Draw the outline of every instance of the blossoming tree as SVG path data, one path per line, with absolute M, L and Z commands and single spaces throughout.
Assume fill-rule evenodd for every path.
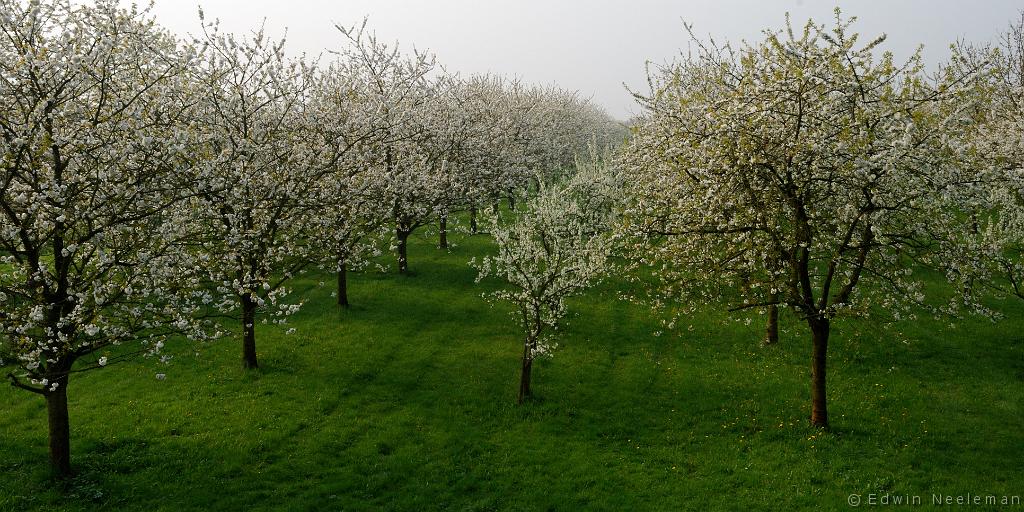
M 432 155 L 423 153 L 420 145 L 425 139 L 433 91 L 428 76 L 435 68 L 434 55 L 419 52 L 403 53 L 397 45 L 384 42 L 368 29 L 365 20 L 361 25 L 352 27 L 335 26 L 349 43 L 340 53 L 347 65 L 348 74 L 364 86 L 359 89 L 362 104 L 369 114 L 367 121 L 380 134 L 362 147 L 362 164 L 374 183 L 376 196 L 386 208 L 394 228 L 395 249 L 398 253 L 398 271 L 405 274 L 408 268 L 408 238 L 418 228 L 431 222 L 436 212 L 437 174 L 429 172 L 436 162 Z
M 204 334 L 192 316 L 199 303 L 211 297 L 197 290 L 197 278 L 177 255 L 184 233 L 166 214 L 189 188 L 179 167 L 188 136 L 182 126 L 187 100 L 181 79 L 186 63 L 173 38 L 156 26 L 146 11 L 120 9 L 115 1 L 99 1 L 91 7 L 64 2 L 0 1 L 0 337 L 0 353 L 15 369 L 8 374 L 13 385 L 46 398 L 50 461 L 57 474 L 71 474 L 68 393 L 70 374 L 105 367 L 138 354 L 159 355 L 169 335 L 185 333 L 199 338 Z M 137 349 L 121 345 L 140 343 Z
M 496 214 L 488 217 L 489 229 L 497 246 L 497 253 L 473 264 L 479 271 L 477 282 L 491 275 L 500 278 L 507 285 L 488 295 L 492 300 L 507 301 L 515 307 L 515 315 L 523 331 L 523 350 L 518 402 L 522 403 L 531 393 L 532 364 L 537 357 L 550 353 L 555 347 L 554 334 L 567 311 L 565 300 L 584 291 L 603 275 L 613 244 L 611 225 L 613 219 L 610 198 L 615 197 L 616 182 L 605 163 L 596 163 L 588 166 L 580 165 L 580 172 L 568 181 L 542 187 L 538 194 L 528 202 L 524 211 L 510 222 L 502 222 Z
M 940 100 L 957 87 L 957 79 L 938 87 L 923 78 L 919 54 L 903 65 L 894 64 L 891 54 L 874 55 L 884 38 L 863 42 L 838 12 L 832 30 L 809 21 L 801 30 L 767 31 L 762 42 L 735 49 L 696 42 L 697 52 L 653 75 L 653 93 L 639 97 L 647 111 L 624 158 L 632 200 L 628 223 L 639 241 L 633 254 L 662 278 L 661 297 L 670 303 L 730 302 L 733 310 L 779 305 L 793 308 L 811 331 L 811 425 L 829 427 L 826 393 L 827 354 L 833 320 L 841 314 L 858 315 L 873 305 L 898 313 L 924 300 L 921 284 L 912 274 L 916 266 L 927 262 L 938 233 L 951 233 L 960 221 L 943 197 L 958 184 L 956 160 L 945 136 L 963 113 L 939 108 Z
M 949 259 L 948 271 L 953 278 L 962 281 L 966 293 L 992 291 L 1001 296 L 1010 295 L 1024 299 L 1024 141 L 1021 136 L 1024 131 L 1024 13 L 1001 36 L 995 45 L 985 46 L 957 44 L 946 73 L 959 73 L 983 68 L 982 78 L 960 101 L 971 105 L 971 115 L 966 119 L 968 128 L 960 136 L 966 147 L 967 165 L 979 178 L 959 191 L 961 209 L 968 224 L 962 232 L 957 257 Z
M 368 265 L 370 257 L 379 254 L 379 231 L 387 220 L 387 209 L 380 188 L 379 172 L 375 172 L 375 149 L 388 137 L 392 126 L 378 117 L 379 103 L 374 102 L 373 83 L 366 81 L 360 71 L 363 62 L 349 53 L 342 53 L 338 59 L 328 65 L 317 75 L 303 113 L 305 131 L 323 150 L 318 153 L 324 173 L 310 190 L 306 202 L 312 207 L 308 213 L 314 225 L 308 241 L 314 248 L 314 258 L 337 275 L 336 299 L 339 306 L 348 307 L 348 271 Z
M 191 84 L 195 101 L 192 125 L 197 136 L 191 157 L 194 174 L 193 200 L 179 209 L 180 222 L 188 224 L 200 239 L 193 254 L 219 296 L 216 306 L 225 314 L 241 311 L 243 365 L 247 368 L 258 367 L 255 336 L 258 309 L 278 308 L 271 315 L 279 323 L 300 306 L 281 302 L 288 293 L 287 281 L 313 261 L 307 241 L 315 219 L 309 213 L 314 190 L 322 176 L 330 170 L 323 156 L 336 149 L 310 134 L 303 114 L 314 69 L 301 60 L 284 57 L 284 41 L 272 41 L 262 29 L 245 38 L 220 32 L 216 22 L 204 22 L 204 34 L 192 43 L 202 51 L 199 63 L 192 68 Z

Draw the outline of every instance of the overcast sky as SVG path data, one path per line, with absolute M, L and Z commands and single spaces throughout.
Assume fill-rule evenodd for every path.
M 370 26 L 384 39 L 398 41 L 404 47 L 431 50 L 450 71 L 464 73 L 491 72 L 518 77 L 533 83 L 554 83 L 580 92 L 607 108 L 611 114 L 623 120 L 637 110 L 623 83 L 642 90 L 645 83 L 644 61 L 662 62 L 670 59 L 688 44 L 682 21 L 694 24 L 695 32 L 722 41 L 757 40 L 763 28 L 782 28 L 786 11 L 799 26 L 809 17 L 823 23 L 832 20 L 835 2 L 808 0 L 597 0 L 593 1 L 491 0 L 375 0 L 157 0 L 155 14 L 165 27 L 181 34 L 199 31 L 196 6 L 202 5 L 208 18 L 219 18 L 225 29 L 243 33 L 265 21 L 269 33 L 282 35 L 287 28 L 289 53 L 317 55 L 343 43 L 333 24 L 354 25 L 368 15 Z M 925 45 L 924 57 L 931 67 L 948 57 L 948 44 L 958 39 L 979 42 L 993 41 L 1024 8 L 1024 0 L 864 0 L 838 2 L 845 14 L 859 17 L 857 27 L 864 36 L 888 34 L 887 47 L 899 57 L 907 57 L 920 43 Z

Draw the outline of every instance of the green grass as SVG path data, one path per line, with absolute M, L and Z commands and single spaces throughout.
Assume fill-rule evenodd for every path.
M 444 253 L 419 236 L 410 250 L 411 277 L 362 273 L 351 276 L 351 310 L 339 311 L 333 303 L 330 276 L 306 276 L 295 286 L 309 301 L 292 322 L 296 333 L 260 326 L 257 343 L 262 369 L 242 371 L 239 342 L 232 338 L 177 356 L 168 368 L 146 360 L 75 376 L 70 384 L 73 462 L 80 475 L 66 485 L 50 480 L 46 459 L 45 408 L 39 396 L 0 386 L 0 510 L 298 510 L 844 510 L 850 493 L 918 494 L 929 505 L 932 493 L 1024 495 L 1024 430 L 1021 423 L 1024 392 L 1024 341 L 1021 304 L 1006 303 L 1007 321 L 966 320 L 953 329 L 931 319 L 903 324 L 890 332 L 868 324 L 838 323 L 830 347 L 830 409 L 834 431 L 826 434 L 809 428 L 809 339 L 792 315 L 783 315 L 785 331 L 780 346 L 761 349 L 759 322 L 747 326 L 711 312 L 687 320 L 694 328 L 655 337 L 659 322 L 646 308 L 614 300 L 619 283 L 613 279 L 571 305 L 574 312 L 555 357 L 534 367 L 535 401 L 515 406 L 520 352 L 519 335 L 506 307 L 491 307 L 478 296 L 489 284 L 476 285 L 468 260 L 487 251 L 487 238 L 477 235 Z

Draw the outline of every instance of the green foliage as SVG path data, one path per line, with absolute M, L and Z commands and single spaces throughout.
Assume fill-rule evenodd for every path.
M 919 493 L 928 504 L 932 493 L 1022 494 L 1024 431 L 1019 429 L 1024 391 L 1024 313 L 1018 301 L 1000 305 L 1010 319 L 998 324 L 974 319 L 952 328 L 927 319 L 878 331 L 868 322 L 835 325 L 830 379 L 833 433 L 807 428 L 806 340 L 795 317 L 784 313 L 781 345 L 762 350 L 760 316 L 749 327 L 708 311 L 685 319 L 678 334 L 653 335 L 660 325 L 647 309 L 613 299 L 624 285 L 614 279 L 574 301 L 560 350 L 553 359 L 537 361 L 536 402 L 514 406 L 521 348 L 506 309 L 490 307 L 477 295 L 495 282 L 474 285 L 475 272 L 465 262 L 490 250 L 485 236 L 457 240 L 451 252 L 437 251 L 432 240 L 416 238 L 410 248 L 417 263 L 414 276 L 353 274 L 350 311 L 334 307 L 330 275 L 298 278 L 294 289 L 310 299 L 289 323 L 298 331 L 288 336 L 279 327 L 259 325 L 261 369 L 247 372 L 239 367 L 236 340 L 220 342 L 196 356 L 178 355 L 169 368 L 140 360 L 113 371 L 86 372 L 69 385 L 73 455 L 79 476 L 58 486 L 47 476 L 44 402 L 35 395 L 0 386 L 0 510 L 137 510 L 141 511 L 238 510 L 669 510 L 845 509 L 849 493 Z

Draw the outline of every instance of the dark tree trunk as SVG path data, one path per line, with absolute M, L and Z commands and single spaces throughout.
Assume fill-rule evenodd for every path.
M 826 319 L 810 318 L 809 322 L 812 333 L 812 401 L 811 426 L 828 429 L 829 425 L 826 396 L 826 368 L 828 340 L 830 332 L 830 322 Z
M 779 339 L 778 324 L 778 318 L 779 312 L 778 307 L 775 303 L 767 307 L 767 320 L 764 345 L 773 345 L 777 343 Z M 778 301 L 778 295 L 773 295 L 770 299 L 774 302 Z
M 516 199 L 514 195 L 510 195 L 508 198 L 509 207 L 510 211 L 515 211 L 516 209 Z
M 258 367 L 255 339 L 255 320 L 256 306 L 251 294 L 247 293 L 241 296 L 242 308 L 243 338 L 243 366 L 247 369 L 254 369 Z
M 68 378 L 66 374 L 54 381 L 59 386 L 54 390 L 44 392 L 47 406 L 49 438 L 49 453 L 52 469 L 60 478 L 71 476 L 70 453 L 70 428 L 67 397 L 67 388 Z
M 347 293 L 347 264 L 341 263 L 338 268 L 337 275 L 337 305 L 348 308 L 349 304 Z
M 398 269 L 399 273 L 403 274 L 407 273 L 408 268 L 407 259 L 407 241 L 410 234 L 410 231 L 399 226 L 396 230 L 396 234 L 398 241 Z
M 439 248 L 444 249 L 448 249 L 447 230 L 447 215 L 441 215 L 439 222 Z
M 532 353 L 530 349 L 530 342 L 528 342 L 524 345 L 524 349 L 522 361 L 521 376 L 518 397 L 518 403 L 522 404 L 526 398 L 531 395 L 530 384 L 531 384 L 532 362 L 533 362 Z
M 478 230 L 477 217 L 477 209 L 474 207 L 470 209 L 470 226 L 471 234 L 477 234 Z

